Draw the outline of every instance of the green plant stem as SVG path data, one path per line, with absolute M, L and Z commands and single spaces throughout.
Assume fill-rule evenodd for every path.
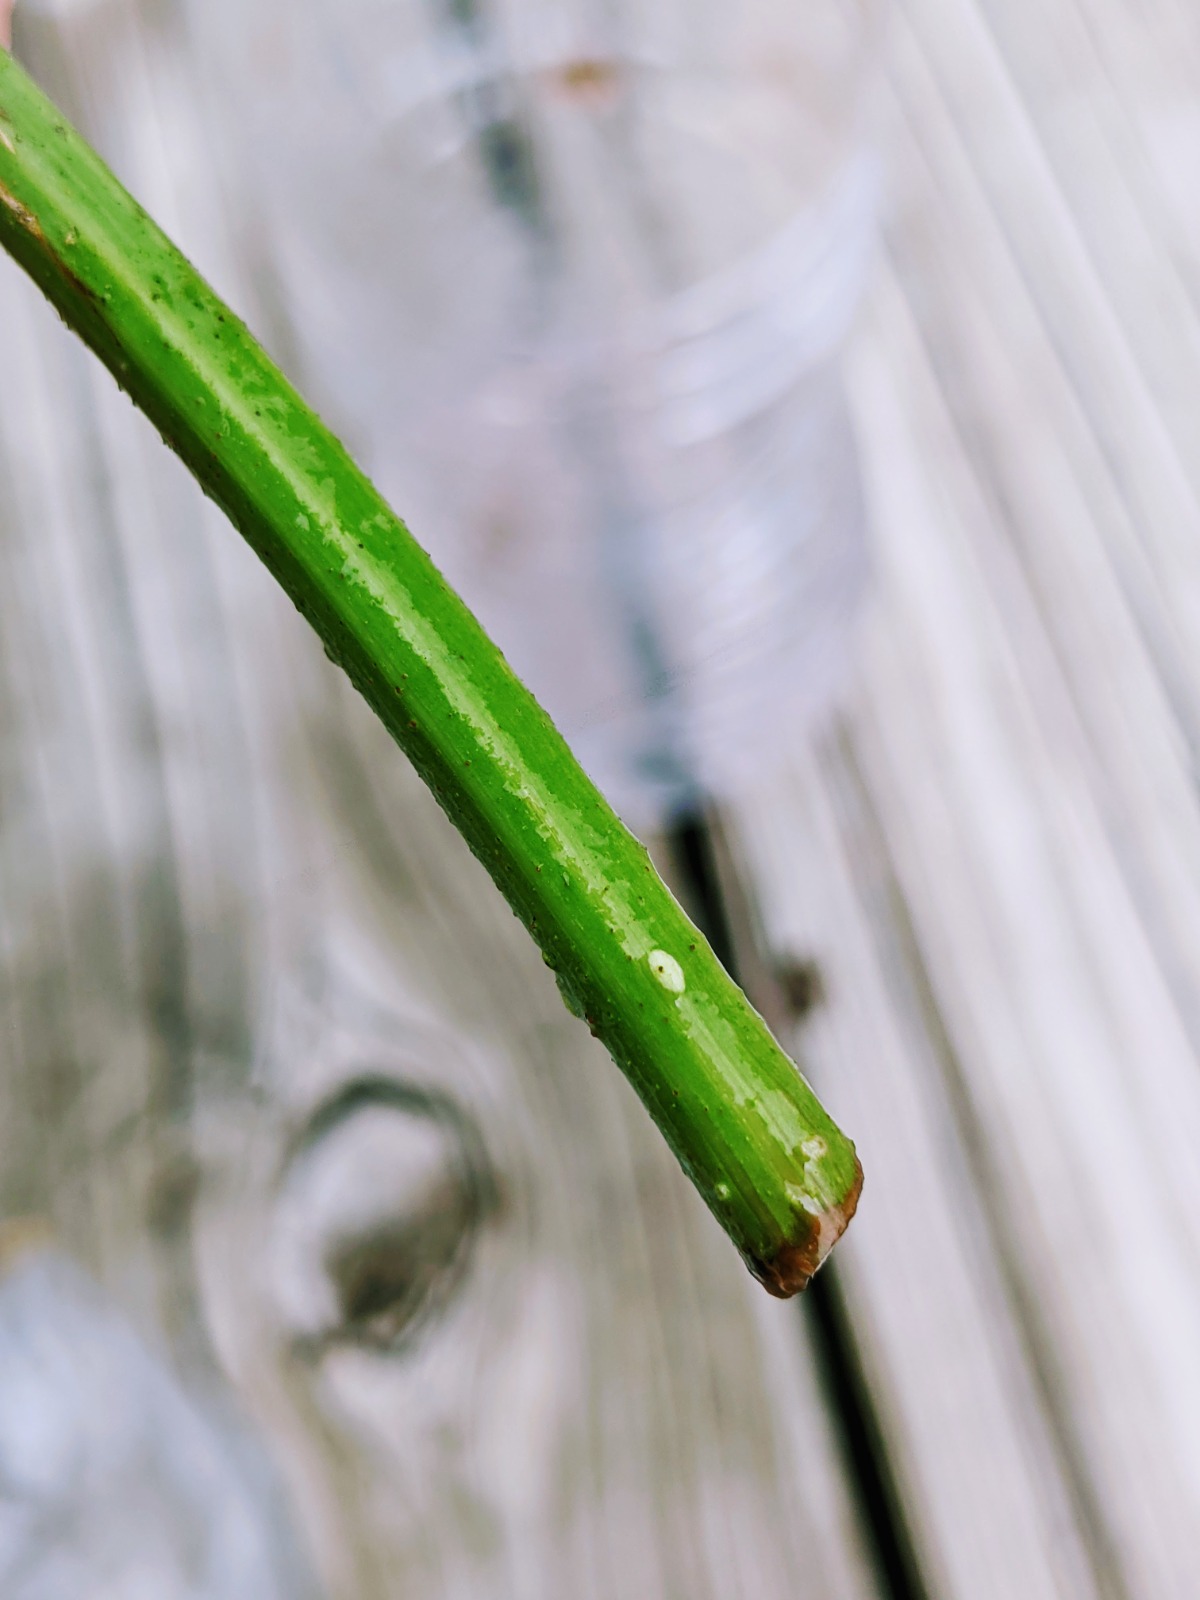
M 569 1005 L 607 1046 L 755 1276 L 779 1296 L 802 1288 L 852 1216 L 862 1178 L 854 1151 L 658 877 L 643 847 L 629 834 L 579 767 L 559 733 L 401 522 L 251 336 L 8 54 L 0 50 L 0 240 L 115 377 L 261 557 L 410 759 L 540 947 Z

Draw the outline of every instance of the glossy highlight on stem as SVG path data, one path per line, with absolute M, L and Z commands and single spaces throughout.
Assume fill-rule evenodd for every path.
M 855 1152 L 656 874 L 651 862 L 580 768 L 557 730 L 402 523 L 252 337 L 9 55 L 0 50 L 0 240 L 146 415 L 260 556 L 401 746 L 544 953 L 567 1004 L 609 1049 L 754 1275 L 777 1296 L 802 1290 L 853 1214 L 862 1180 Z

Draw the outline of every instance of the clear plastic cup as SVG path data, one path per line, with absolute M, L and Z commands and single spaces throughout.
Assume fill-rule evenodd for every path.
M 584 763 L 634 826 L 650 826 L 703 795 L 734 791 L 792 743 L 829 702 L 840 676 L 866 569 L 863 508 L 838 366 L 871 253 L 876 186 L 861 119 L 871 23 L 869 1 L 643 0 L 625 6 L 562 0 L 350 0 L 204 0 L 193 12 L 253 216 L 282 285 L 304 384 L 566 732 Z

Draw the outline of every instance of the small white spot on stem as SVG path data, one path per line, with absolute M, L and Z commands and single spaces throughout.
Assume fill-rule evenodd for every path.
M 651 970 L 661 985 L 670 992 L 678 994 L 683 993 L 686 987 L 686 982 L 681 965 L 673 956 L 663 950 L 653 950 L 647 960 Z
M 825 1141 L 821 1136 L 814 1135 L 801 1142 L 801 1149 L 805 1156 L 814 1160 L 824 1156 L 828 1149 Z

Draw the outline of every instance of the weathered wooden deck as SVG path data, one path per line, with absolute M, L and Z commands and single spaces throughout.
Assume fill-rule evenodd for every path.
M 279 1443 L 334 1593 L 850 1600 L 876 1593 L 799 1316 L 758 1300 L 590 1040 L 579 1040 L 521 935 L 249 559 L 14 273 L 0 264 L 0 629 L 3 1209 L 52 1213 L 63 1236 L 143 1324 L 164 1326 L 183 1363 L 228 1374 Z M 827 991 L 800 1042 L 824 1095 L 859 1140 L 868 1179 L 863 1209 L 839 1255 L 843 1285 L 927 1594 L 953 1600 L 1193 1600 L 1200 1505 L 1200 338 L 1200 13 L 1182 0 L 893 0 L 881 113 L 891 181 L 884 250 L 852 373 L 880 567 L 853 704 L 842 724 L 731 820 L 774 955 L 819 960 Z M 503 1225 L 484 1230 L 471 1285 L 453 1316 L 405 1361 L 335 1346 L 319 1368 L 296 1357 L 265 1281 L 277 1221 L 279 1152 L 325 1096 L 365 1073 L 435 1083 L 484 1128 L 507 1193 Z M 77 93 L 103 54 L 110 108 L 78 107 L 147 202 L 230 284 L 184 83 L 122 4 L 74 17 L 60 90 Z
M 743 818 L 745 844 L 779 948 L 821 957 L 832 996 L 806 1041 L 821 1085 L 862 1141 L 867 1200 L 841 1259 L 933 1593 L 963 1597 L 1179 1597 L 1195 1594 L 1195 1529 L 1200 1523 L 1200 1165 L 1200 819 L 1196 763 L 1200 665 L 1200 15 L 1186 5 L 1064 0 L 1045 6 L 976 0 L 896 0 L 883 111 L 892 182 L 883 262 L 857 358 L 857 406 L 879 544 L 880 582 L 856 705 L 835 737 Z

